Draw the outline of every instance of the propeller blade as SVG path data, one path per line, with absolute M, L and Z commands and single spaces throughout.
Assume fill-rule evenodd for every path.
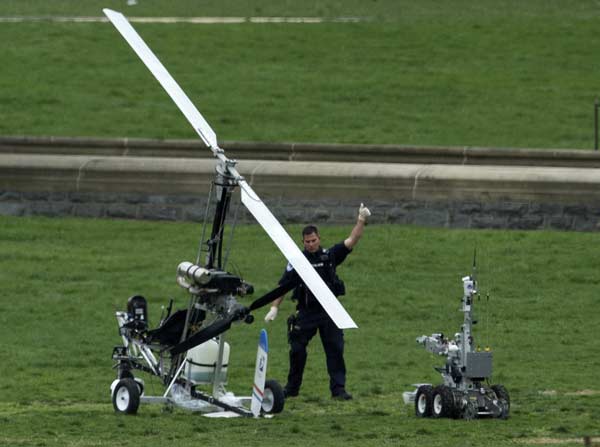
M 201 138 L 206 145 L 212 149 L 215 154 L 218 147 L 216 134 L 181 88 L 127 20 L 123 14 L 109 9 L 103 9 L 104 13 L 125 39 L 169 95 Z
M 337 326 L 339 329 L 357 328 L 356 324 L 306 258 L 285 230 L 262 201 L 251 188 L 246 181 L 240 179 L 238 183 L 241 189 L 242 202 L 253 215 L 258 222 L 265 230 L 299 275 Z
M 299 281 L 292 281 L 281 285 L 274 289 L 252 302 L 248 310 L 253 311 L 266 305 L 271 303 L 274 300 L 282 296 L 286 293 L 293 289 L 297 284 L 298 286 Z
M 236 318 L 231 317 L 218 321 L 207 327 L 199 331 L 182 342 L 169 349 L 172 355 L 176 355 L 193 348 L 221 334 L 229 329 Z
M 287 233 L 260 199 L 251 188 L 232 167 L 229 167 L 237 180 L 242 190 L 242 201 L 269 235 L 303 280 L 335 323 L 340 329 L 357 328 L 356 324 L 301 252 Z M 204 142 L 223 163 L 227 161 L 217 143 L 216 134 L 197 109 L 166 69 L 127 20 L 121 13 L 105 8 L 104 13 L 125 39 L 166 91 Z M 179 345 L 172 349 L 182 352 Z M 227 326 L 224 330 L 228 329 L 227 323 L 222 323 L 222 327 Z

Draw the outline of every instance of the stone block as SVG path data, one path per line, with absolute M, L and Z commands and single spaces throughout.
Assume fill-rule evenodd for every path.
M 285 209 L 284 213 L 282 217 L 282 223 L 291 224 L 305 223 L 305 212 L 303 209 L 293 208 L 291 209 Z
M 149 197 L 144 194 L 140 193 L 125 193 L 120 195 L 120 200 L 126 203 L 133 204 L 143 204 L 148 202 L 148 198 Z
M 21 193 L 16 192 L 4 191 L 0 194 L 0 202 L 7 201 L 13 202 L 20 201 L 22 197 Z
M 570 215 L 573 216 L 581 216 L 579 217 L 585 216 L 588 214 L 588 210 L 586 206 L 578 204 L 579 205 L 565 205 L 563 209 L 564 214 Z
M 457 207 L 459 212 L 465 214 L 469 215 L 474 213 L 478 213 L 481 211 L 482 207 L 481 203 L 473 202 L 464 202 L 466 203 L 461 203 Z
M 448 227 L 453 228 L 467 228 L 470 226 L 470 222 L 471 218 L 469 214 L 464 214 L 455 210 L 450 210 L 448 218 Z
M 529 212 L 535 214 L 539 214 L 548 216 L 553 215 L 562 215 L 563 209 L 563 205 L 556 203 L 529 203 Z
M 38 215 L 50 217 L 62 216 L 66 216 L 71 215 L 74 205 L 69 202 L 29 202 L 27 210 L 28 208 L 27 214 L 34 215 Z
M 505 217 L 501 217 L 492 215 L 478 215 L 476 216 L 472 216 L 471 221 L 470 227 L 477 229 L 497 229 L 506 228 L 507 220 Z
M 401 207 L 395 207 L 391 209 L 390 209 L 388 213 L 386 215 L 386 221 L 390 222 L 391 223 L 406 223 L 406 218 L 409 212 L 405 209 Z
M 158 205 L 154 205 L 154 206 L 146 204 L 141 206 L 139 216 L 144 219 L 157 220 L 167 220 L 174 221 L 179 219 L 181 213 L 179 208 L 171 206 Z
M 508 217 L 508 228 L 511 229 L 527 230 L 542 229 L 544 226 L 544 221 L 543 216 L 537 215 L 530 215 L 526 216 Z
M 206 206 L 206 197 L 202 196 L 188 195 L 183 194 L 181 195 L 169 195 L 164 197 L 164 203 L 169 204 L 192 206 L 198 207 L 199 206 Z M 236 205 L 232 199 L 231 207 L 235 208 Z
M 106 216 L 112 218 L 134 219 L 137 218 L 137 212 L 138 208 L 136 205 L 124 203 L 114 203 L 106 206 Z
M 72 212 L 74 216 L 81 217 L 86 217 L 97 218 L 104 217 L 105 211 L 105 205 L 97 203 L 79 203 L 75 204 Z
M 319 208 L 313 210 L 310 214 L 310 220 L 313 222 L 327 222 L 331 217 L 331 213 L 328 209 L 323 207 L 319 207 Z
M 448 212 L 445 210 L 427 208 L 423 209 L 418 209 L 413 212 L 413 223 L 416 225 L 428 227 L 444 227 L 448 226 Z
M 26 214 L 27 209 L 27 205 L 24 203 L 4 202 L 0 202 L 0 215 L 9 216 L 22 216 Z
M 85 203 L 94 202 L 96 201 L 95 197 L 96 195 L 95 193 L 87 192 L 70 192 L 67 197 L 70 202 L 75 203 Z
M 205 208 L 196 206 L 183 206 L 182 209 L 183 220 L 197 222 L 203 222 L 205 217 Z
M 573 218 L 569 216 L 551 216 L 546 219 L 546 228 L 554 229 L 559 230 L 571 230 L 573 226 Z
M 23 192 L 22 195 L 21 195 L 24 201 L 48 201 L 49 197 L 49 193 L 47 192 Z
M 597 217 L 587 216 L 575 216 L 573 220 L 573 229 L 579 231 L 596 231 L 600 230 L 600 221 Z

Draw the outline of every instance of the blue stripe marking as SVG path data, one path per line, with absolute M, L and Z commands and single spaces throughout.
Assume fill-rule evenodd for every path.
M 268 353 L 268 340 L 267 333 L 265 329 L 262 329 L 260 333 L 259 345 L 264 351 Z

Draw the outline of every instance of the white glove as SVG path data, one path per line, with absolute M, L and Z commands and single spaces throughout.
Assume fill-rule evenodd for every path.
M 371 214 L 370 210 L 366 207 L 365 207 L 363 203 L 361 203 L 358 214 L 358 220 L 365 222 L 366 222 L 368 217 L 372 215 Z
M 277 316 L 278 312 L 278 307 L 272 305 L 269 311 L 264 318 L 265 322 L 269 322 L 274 320 Z

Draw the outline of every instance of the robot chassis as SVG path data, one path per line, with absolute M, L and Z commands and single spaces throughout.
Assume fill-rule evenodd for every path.
M 433 354 L 447 357 L 445 366 L 433 368 L 440 373 L 444 383 L 436 386 L 429 384 L 415 384 L 416 391 L 402 393 L 406 404 L 414 402 L 416 417 L 453 418 L 474 419 L 480 417 L 487 417 L 505 419 L 509 417 L 510 407 L 510 397 L 504 386 L 499 384 L 489 385 L 492 372 L 492 352 L 487 348 L 482 352 L 474 349 L 474 340 L 471 327 L 478 322 L 473 319 L 473 307 L 477 284 L 473 275 L 462 278 L 464 292 L 461 310 L 464 314 L 464 321 L 461 327 L 461 332 L 455 333 L 455 340 L 447 340 L 442 333 L 419 337 L 415 340 Z

